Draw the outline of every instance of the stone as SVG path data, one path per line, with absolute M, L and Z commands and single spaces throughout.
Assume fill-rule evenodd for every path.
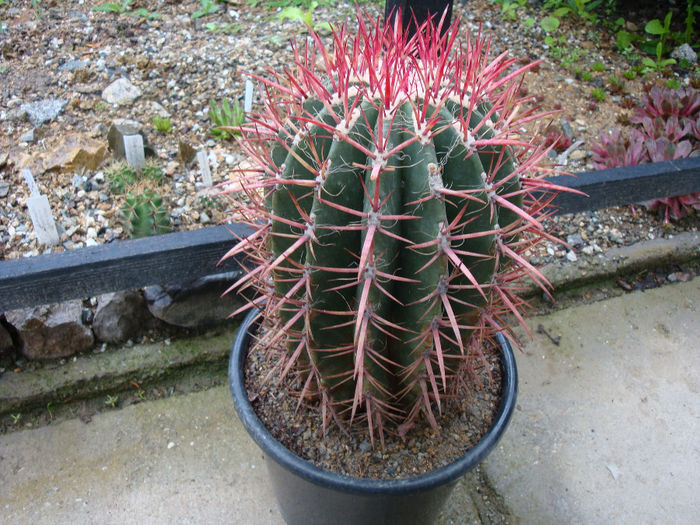
M 1 120 L 6 121 L 22 122 L 26 120 L 28 116 L 27 111 L 21 107 L 17 108 L 13 108 L 7 111 L 2 113 Z
M 573 161 L 578 161 L 582 160 L 587 157 L 587 152 L 584 150 L 575 150 L 570 153 L 569 158 Z
M 143 129 L 143 125 L 140 122 L 128 119 L 115 119 L 111 125 L 107 133 L 108 144 L 116 159 L 122 159 L 126 160 L 127 156 L 124 140 L 124 136 L 140 135 L 143 141 L 144 157 L 155 157 L 157 156 L 154 148 L 149 141 Z
M 34 142 L 36 138 L 35 129 L 36 128 L 32 128 L 24 133 L 20 136 L 20 141 L 23 142 L 30 143 Z
M 25 112 L 31 124 L 35 127 L 37 127 L 55 118 L 62 112 L 68 101 L 64 99 L 46 99 L 44 100 L 20 105 L 20 110 Z
M 226 320 L 232 312 L 242 306 L 245 299 L 234 293 L 222 295 L 240 276 L 239 272 L 230 272 L 208 276 L 196 280 L 184 286 L 155 286 L 147 287 L 144 291 L 144 296 L 149 310 L 154 317 L 172 325 L 184 327 L 191 327 L 212 325 Z
M 6 354 L 12 351 L 14 347 L 13 341 L 10 333 L 4 325 L 0 324 L 0 355 Z
M 94 343 L 94 337 L 92 331 L 81 322 L 82 306 L 80 299 L 66 302 L 10 311 L 6 312 L 6 321 L 16 329 L 21 341 L 21 350 L 25 357 L 37 360 L 52 359 L 70 356 L 74 354 L 91 348 Z
M 58 143 L 48 152 L 41 152 L 42 172 L 51 170 L 66 171 L 74 171 L 80 168 L 84 168 L 88 170 L 96 170 L 99 166 L 108 156 L 106 145 L 103 141 L 91 138 L 80 133 L 74 132 L 70 132 L 63 135 Z
M 583 239 L 581 234 L 577 232 L 578 233 L 574 233 L 567 235 L 566 243 L 573 247 L 579 247 L 583 245 Z
M 135 86 L 125 78 L 119 78 L 104 89 L 101 96 L 103 100 L 111 104 L 120 105 L 126 105 L 130 104 L 141 95 L 140 89 Z
M 697 53 L 693 49 L 688 43 L 685 43 L 680 46 L 674 49 L 671 54 L 671 57 L 678 61 L 685 60 L 691 65 L 696 65 L 698 60 Z
M 197 152 L 196 149 L 187 143 L 180 139 L 178 142 L 178 155 L 181 160 L 183 164 L 187 164 L 191 162 L 195 157 Z
M 71 72 L 84 67 L 90 63 L 88 61 L 74 60 L 68 60 L 59 66 L 58 69 L 60 71 L 64 71 Z
M 566 136 L 570 139 L 573 139 L 574 136 L 574 132 L 570 123 L 568 120 L 561 120 L 560 123 L 562 130 Z
M 97 299 L 97 306 L 93 321 L 93 331 L 97 340 L 109 343 L 119 343 L 134 339 L 143 334 L 152 323 L 152 318 L 147 308 L 141 291 L 130 290 L 101 295 Z
M 7 196 L 9 192 L 9 183 L 2 181 L 0 181 L 0 198 L 3 198 Z

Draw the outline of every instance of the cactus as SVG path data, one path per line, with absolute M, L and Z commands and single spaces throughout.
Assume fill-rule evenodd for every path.
M 457 41 L 458 22 L 442 32 L 429 21 L 409 41 L 400 27 L 368 22 L 358 15 L 358 36 L 350 38 L 345 27 L 333 32 L 331 50 L 312 32 L 305 49 L 295 48 L 294 70 L 262 80 L 267 98 L 264 111 L 252 117 L 240 142 L 252 160 L 252 167 L 238 174 L 226 191 L 243 195 L 236 220 L 247 222 L 253 231 L 226 255 L 247 254 L 248 274 L 231 289 L 255 288 L 260 294 L 248 307 L 258 307 L 277 323 L 268 347 L 284 341 L 288 355 L 279 368 L 283 376 L 293 370 L 301 375 L 302 395 L 318 397 L 325 424 L 332 418 L 342 427 L 366 425 L 372 442 L 389 431 L 404 435 L 421 415 L 437 431 L 436 414 L 469 376 L 469 364 L 497 330 L 508 329 L 508 316 L 521 320 L 525 303 L 515 295 L 526 275 L 546 289 L 546 280 L 525 258 L 524 253 L 547 235 L 541 222 L 556 188 L 544 182 L 539 164 L 548 151 L 522 129 L 525 123 L 537 117 L 532 110 L 518 114 L 520 79 L 529 66 L 514 69 L 515 62 L 503 55 L 488 61 L 489 44 L 480 38 Z
M 142 192 L 131 192 L 126 196 L 125 203 L 121 208 L 122 214 L 122 218 L 132 238 L 138 238 L 167 232 L 171 231 L 168 213 L 161 196 L 157 193 L 151 190 L 145 190 Z

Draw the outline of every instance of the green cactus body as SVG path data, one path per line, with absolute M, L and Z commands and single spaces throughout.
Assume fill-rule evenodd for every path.
M 542 208 L 530 192 L 538 180 L 534 171 L 542 151 L 515 136 L 519 122 L 510 109 L 515 106 L 514 90 L 507 96 L 492 94 L 483 78 L 496 78 L 513 64 L 501 57 L 481 69 L 468 65 L 470 60 L 479 62 L 483 44 L 479 40 L 447 62 L 438 48 L 447 45 L 429 24 L 414 49 L 388 28 L 379 37 L 361 25 L 357 41 L 336 37 L 335 55 L 324 49 L 325 69 L 319 73 L 313 63 L 303 62 L 295 82 L 299 93 L 286 102 L 287 121 L 258 116 L 268 129 L 277 127 L 277 137 L 264 139 L 254 132 L 246 144 L 269 144 L 257 157 L 259 167 L 239 187 L 253 182 L 264 189 L 259 200 L 252 200 L 245 215 L 270 222 L 266 237 L 256 233 L 254 243 L 244 239 L 263 267 L 248 278 L 268 298 L 266 310 L 277 318 L 291 360 L 315 382 L 325 406 L 340 421 L 365 421 L 372 437 L 390 427 L 402 432 L 421 414 L 436 428 L 435 408 L 442 410 L 441 398 L 455 390 L 468 365 L 472 347 L 482 344 L 505 313 L 520 306 L 507 286 L 534 270 L 520 255 L 538 239 L 539 223 L 523 205 L 525 196 L 536 213 Z M 468 71 L 463 82 L 445 71 Z M 269 87 L 280 87 L 281 79 L 269 82 Z
M 150 190 L 145 190 L 140 193 L 130 193 L 126 196 L 125 203 L 121 209 L 123 219 L 132 238 L 137 238 L 164 233 L 171 231 L 168 213 L 161 196 Z

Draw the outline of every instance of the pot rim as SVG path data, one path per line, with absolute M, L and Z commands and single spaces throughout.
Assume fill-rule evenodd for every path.
M 518 382 L 515 357 L 508 339 L 500 332 L 495 335 L 501 348 L 502 393 L 495 419 L 491 427 L 478 443 L 457 460 L 436 470 L 416 476 L 393 479 L 377 479 L 353 477 L 320 468 L 294 454 L 276 440 L 257 417 L 249 401 L 245 387 L 244 366 L 251 335 L 260 324 L 262 313 L 255 308 L 244 317 L 235 338 L 229 363 L 229 385 L 236 410 L 246 430 L 266 455 L 288 470 L 306 480 L 322 486 L 359 494 L 393 494 L 422 491 L 432 487 L 449 483 L 456 480 L 481 462 L 495 446 L 503 435 L 515 408 Z

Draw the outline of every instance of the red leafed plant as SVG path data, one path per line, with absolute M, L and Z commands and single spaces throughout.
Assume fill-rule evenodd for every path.
M 603 169 L 684 158 L 700 153 L 700 91 L 691 87 L 676 90 L 654 86 L 646 94 L 641 104 L 636 109 L 629 122 L 637 125 L 626 134 L 616 127 L 610 134 L 601 134 L 599 143 L 592 144 L 593 162 L 596 169 Z M 665 223 L 672 219 L 677 220 L 693 210 L 700 210 L 700 192 L 687 195 L 657 199 L 643 203 L 649 209 L 663 214 Z
M 232 289 L 254 289 L 258 295 L 247 307 L 260 308 L 275 325 L 266 343 L 268 349 L 285 348 L 276 363 L 279 375 L 298 374 L 302 397 L 318 399 L 324 428 L 332 419 L 342 428 L 364 425 L 373 441 L 389 432 L 405 435 L 421 416 L 437 431 L 436 417 L 450 397 L 464 395 L 485 344 L 493 344 L 495 331 L 507 330 L 511 318 L 521 320 L 527 304 L 516 295 L 524 277 L 529 276 L 546 291 L 548 285 L 541 273 L 526 260 L 525 253 L 543 238 L 551 238 L 542 223 L 557 188 L 542 179 L 549 171 L 539 165 L 548 152 L 538 137 L 525 134 L 523 126 L 538 117 L 518 93 L 527 66 L 515 69 L 516 61 L 503 54 L 489 59 L 490 44 L 481 37 L 458 40 L 458 21 L 445 31 L 428 21 L 409 40 L 399 25 L 387 26 L 382 21 L 368 22 L 359 14 L 356 37 L 343 28 L 334 31 L 330 49 L 312 31 L 304 47 L 296 47 L 291 69 L 261 79 L 265 110 L 251 117 L 240 141 L 251 160 L 250 168 L 237 172 L 225 190 L 238 195 L 235 220 L 249 224 L 251 232 L 226 255 L 247 254 L 248 272 Z

